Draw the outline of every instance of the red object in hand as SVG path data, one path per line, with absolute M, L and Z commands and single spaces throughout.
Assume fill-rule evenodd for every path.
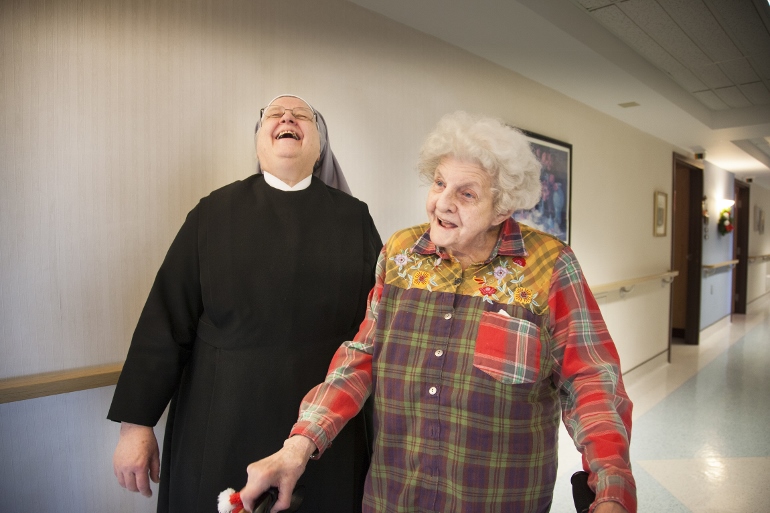
M 231 488 L 229 488 L 219 494 L 218 499 L 218 513 L 240 513 L 244 511 L 243 503 L 240 498 L 240 494 Z

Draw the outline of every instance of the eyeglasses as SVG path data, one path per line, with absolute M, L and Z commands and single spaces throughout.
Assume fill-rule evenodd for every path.
M 315 117 L 315 113 L 312 109 L 305 107 L 286 108 L 279 105 L 271 105 L 260 110 L 260 117 L 263 119 L 274 119 L 281 118 L 287 110 L 289 111 L 295 119 L 303 121 L 312 121 Z

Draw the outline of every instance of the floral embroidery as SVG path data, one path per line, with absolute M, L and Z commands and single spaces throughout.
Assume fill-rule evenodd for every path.
M 507 276 L 511 271 L 507 269 L 506 265 L 501 265 L 494 268 L 493 275 L 499 280 L 501 280 Z
M 531 304 L 533 297 L 532 292 L 530 289 L 522 287 L 517 287 L 514 291 L 513 297 L 515 301 L 525 305 Z
M 472 294 L 490 304 L 497 302 L 508 304 L 516 303 L 534 312 L 541 307 L 536 300 L 538 295 L 534 290 L 522 286 L 525 279 L 525 273 L 522 267 L 526 266 L 526 260 L 522 257 L 507 257 L 501 256 L 480 275 L 472 278 L 479 285 Z M 445 281 L 449 278 L 441 277 L 440 267 L 443 263 L 443 259 L 436 255 L 429 256 L 412 253 L 410 249 L 405 249 L 389 258 L 398 268 L 394 269 L 407 288 L 426 289 L 432 292 L 439 286 L 437 280 Z
M 412 277 L 412 286 L 423 289 L 428 288 L 430 283 L 432 282 L 430 273 L 423 271 L 416 271 Z
M 491 304 L 492 304 L 492 300 L 498 301 L 496 295 L 498 292 L 502 292 L 503 289 L 500 289 L 487 284 L 486 278 L 481 278 L 474 276 L 474 281 L 479 284 L 482 285 L 474 295 L 475 296 L 482 296 L 483 300 Z
M 493 287 L 489 286 L 484 286 L 479 289 L 479 292 L 484 296 L 490 296 L 494 295 L 497 290 Z
M 399 268 L 400 272 L 404 266 L 413 260 L 407 256 L 407 249 L 403 249 L 402 252 L 390 258 Z
M 398 267 L 397 273 L 399 277 L 405 281 L 408 288 L 419 288 L 433 291 L 433 287 L 437 287 L 436 275 L 429 272 L 436 268 L 441 263 L 440 259 L 427 258 L 417 254 L 412 254 L 409 249 L 406 249 L 390 258 Z

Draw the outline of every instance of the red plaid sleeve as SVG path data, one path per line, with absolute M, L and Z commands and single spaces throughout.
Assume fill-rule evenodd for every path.
M 636 486 L 631 472 L 629 454 L 632 405 L 623 386 L 618 355 L 596 302 L 588 286 L 571 248 L 565 247 L 554 268 L 549 299 L 552 342 L 554 346 L 554 380 L 560 391 L 563 422 L 583 456 L 583 468 L 590 473 L 589 484 L 596 492 L 596 500 L 592 509 L 602 502 L 613 501 L 620 503 L 630 513 L 637 513 Z
M 306 395 L 301 403 L 298 421 L 292 428 L 291 435 L 302 435 L 312 439 L 319 451 L 319 457 L 330 445 L 345 424 L 361 410 L 372 389 L 372 349 L 377 317 L 377 310 L 384 286 L 386 254 L 384 247 L 377 262 L 375 285 L 369 294 L 366 314 L 353 341 L 348 341 L 342 344 L 333 357 L 324 383 L 317 386 Z

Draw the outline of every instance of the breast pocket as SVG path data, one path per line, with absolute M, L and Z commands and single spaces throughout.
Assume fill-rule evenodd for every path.
M 483 312 L 476 340 L 473 366 L 480 370 L 503 384 L 516 384 L 533 383 L 537 381 L 539 373 L 541 348 L 540 335 L 540 329 L 535 323 L 522 319 L 508 317 L 499 313 Z

